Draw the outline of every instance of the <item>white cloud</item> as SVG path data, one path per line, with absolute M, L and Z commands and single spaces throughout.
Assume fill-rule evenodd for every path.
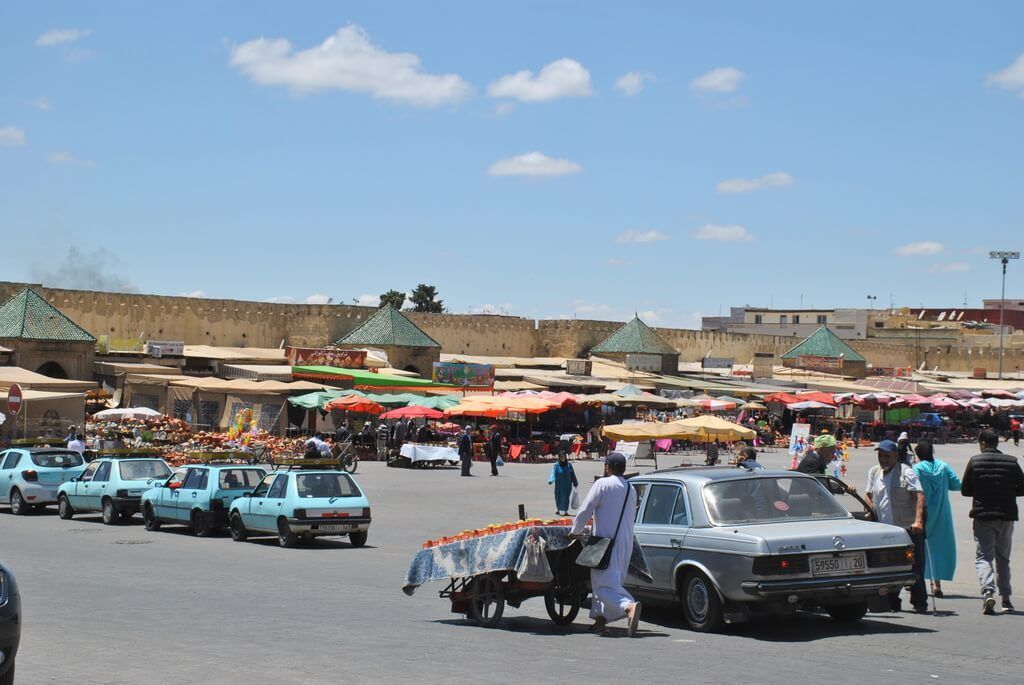
M 236 46 L 231 50 L 230 64 L 258 84 L 285 86 L 300 94 L 332 89 L 368 93 L 375 97 L 408 104 L 429 107 L 461 101 L 471 94 L 472 87 L 457 74 L 432 74 L 422 71 L 420 58 L 416 54 L 387 52 L 371 42 L 367 33 L 360 26 L 350 25 L 342 28 L 318 45 L 296 52 L 288 39 L 255 39 Z
M 190 298 L 206 298 L 207 294 L 202 290 L 193 290 L 195 291 L 184 293 L 186 292 L 180 293 L 180 296 Z
M 488 170 L 488 174 L 494 176 L 559 176 L 579 173 L 582 169 L 581 165 L 566 159 L 554 159 L 538 151 L 534 151 L 510 158 L 502 159 L 492 164 Z
M 512 307 L 512 303 L 505 303 L 501 304 L 487 304 L 471 307 L 471 313 L 474 314 L 507 315 Z
M 563 58 L 546 65 L 535 76 L 531 70 L 524 70 L 502 77 L 490 84 L 488 92 L 491 97 L 513 99 L 525 102 L 533 102 L 548 101 L 566 97 L 585 97 L 593 94 L 590 73 L 576 60 Z
M 91 34 L 91 29 L 85 29 L 72 28 L 68 29 L 57 29 L 49 31 L 43 34 L 36 39 L 35 44 L 38 47 L 49 47 L 76 42 L 80 39 L 86 37 Z
M 511 102 L 500 102 L 495 105 L 494 111 L 496 115 L 500 117 L 506 116 L 512 112 L 515 108 L 515 104 Z
M 656 311 L 652 310 L 646 310 L 635 313 L 637 316 L 646 323 L 650 324 L 659 322 L 661 320 L 661 316 Z
M 733 67 L 720 67 L 711 70 L 694 79 L 690 85 L 692 90 L 701 93 L 730 93 L 736 91 L 742 80 L 746 77 L 745 73 Z
M 1021 54 L 1008 66 L 1002 70 L 988 75 L 986 78 L 986 84 L 990 85 L 994 85 L 1007 90 L 1015 91 L 1019 91 L 1020 95 L 1024 98 L 1024 54 Z
M 754 179 L 735 178 L 726 180 L 717 184 L 716 189 L 718 193 L 725 194 L 745 193 L 765 188 L 792 186 L 794 180 L 792 176 L 784 172 L 775 172 Z
M 295 298 L 291 296 L 275 296 L 261 300 L 264 302 L 269 303 L 290 304 L 295 303 Z
M 901 256 L 931 255 L 941 253 L 944 249 L 944 244 L 933 241 L 922 241 L 904 245 L 895 249 L 895 254 Z
M 971 268 L 970 264 L 963 262 L 956 262 L 952 263 L 938 264 L 932 265 L 928 270 L 933 273 L 946 273 L 965 272 L 970 270 Z
M 14 126 L 4 126 L 0 128 L 0 147 L 15 147 L 25 145 L 27 141 L 27 136 L 23 130 Z
M 648 243 L 668 240 L 669 236 L 656 230 L 640 231 L 631 229 L 625 231 L 616 237 L 616 243 Z
M 617 258 L 609 258 L 606 263 L 611 266 L 625 266 L 633 264 L 633 260 Z
M 626 96 L 634 96 L 640 93 L 643 89 L 646 83 L 656 80 L 653 74 L 642 72 L 631 71 L 619 77 L 615 82 L 614 86 L 617 91 Z
M 40 97 L 30 102 L 33 107 L 42 111 L 50 111 L 53 109 L 52 104 L 47 97 Z
M 707 224 L 697 229 L 692 233 L 692 237 L 699 240 L 708 240 L 730 242 L 752 241 L 756 238 L 745 227 L 737 225 L 728 225 Z
M 377 307 L 380 303 L 380 299 L 379 295 L 367 294 L 362 294 L 356 299 L 356 304 L 360 306 Z
M 77 158 L 69 152 L 65 151 L 58 151 L 48 155 L 47 160 L 50 164 L 59 165 L 71 166 L 92 167 L 96 166 L 95 162 L 88 160 L 83 160 Z
M 318 305 L 323 305 L 332 303 L 332 298 L 325 294 L 318 294 L 309 295 L 305 300 L 305 304 Z

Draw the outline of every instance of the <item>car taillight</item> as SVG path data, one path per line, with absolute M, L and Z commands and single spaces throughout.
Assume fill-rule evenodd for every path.
M 371 514 L 371 510 L 367 507 L 362 509 L 362 517 L 366 518 L 370 518 Z
M 294 509 L 294 517 L 300 519 L 305 519 L 307 516 L 307 511 L 304 509 Z
M 753 565 L 753 573 L 757 575 L 782 575 L 808 572 L 809 567 L 807 557 L 802 555 L 780 555 L 778 556 L 768 556 L 755 558 Z
M 874 567 L 901 566 L 912 565 L 914 562 L 914 547 L 909 547 L 887 548 L 868 551 L 867 556 L 868 565 Z
M 21 472 L 22 477 L 25 481 L 30 482 L 34 482 L 38 481 L 38 475 L 37 471 L 33 470 L 26 470 Z

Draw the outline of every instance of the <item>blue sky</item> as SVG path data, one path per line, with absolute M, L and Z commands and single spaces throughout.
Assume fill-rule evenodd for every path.
M 998 296 L 999 276 L 988 249 L 1019 249 L 1024 203 L 1024 5 L 1017 2 L 820 3 L 382 2 L 277 3 L 7 2 L 0 11 L 0 226 L 4 239 L 4 279 L 220 298 L 365 301 L 388 289 L 434 283 L 453 312 L 492 310 L 533 317 L 628 318 L 636 310 L 653 324 L 691 327 L 731 305 L 864 306 L 869 293 L 885 304 L 948 306 Z M 1023 295 L 1021 264 L 1013 264 L 1007 292 Z

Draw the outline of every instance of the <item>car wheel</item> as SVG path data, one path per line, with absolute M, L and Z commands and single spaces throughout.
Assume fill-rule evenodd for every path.
M 704 574 L 698 571 L 690 571 L 684 577 L 681 592 L 681 596 L 684 618 L 691 629 L 700 632 L 715 632 L 721 629 L 724 624 L 723 619 L 721 601 L 716 588 Z
M 12 514 L 17 515 L 25 515 L 28 511 L 28 506 L 25 502 L 19 490 L 15 489 L 11 491 L 10 500 L 10 509 Z
M 149 531 L 158 531 L 161 527 L 161 521 L 156 518 L 152 505 L 147 503 L 143 511 L 143 520 L 145 528 Z
M 105 525 L 114 525 L 119 519 L 118 513 L 112 501 L 108 498 L 102 501 L 102 520 Z
M 359 531 L 357 532 L 353 532 L 349 534 L 349 542 L 354 547 L 362 547 L 366 544 L 368 537 L 368 531 Z
M 61 519 L 68 520 L 72 519 L 74 515 L 74 511 L 70 504 L 68 497 L 62 493 L 58 498 L 58 514 Z
M 15 680 L 15 660 L 10 660 L 8 671 L 0 677 L 0 685 L 14 685 Z
M 242 542 L 247 539 L 248 534 L 241 517 L 238 513 L 234 513 L 231 517 L 229 523 L 229 527 L 231 536 L 234 541 Z
M 834 605 L 825 607 L 832 619 L 841 622 L 855 622 L 860 620 L 866 615 L 868 608 L 867 602 L 859 602 L 861 603 L 850 604 Z
M 296 546 L 298 540 L 298 536 L 290 530 L 287 520 L 281 517 L 278 522 L 278 537 L 279 543 L 282 548 L 291 548 Z
M 192 525 L 193 533 L 198 537 L 210 537 L 213 532 L 207 521 L 205 515 L 199 510 L 193 512 L 192 517 Z

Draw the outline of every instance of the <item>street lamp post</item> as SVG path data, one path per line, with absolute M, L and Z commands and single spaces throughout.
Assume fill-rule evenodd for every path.
M 1001 381 L 1003 374 L 1004 336 L 1005 323 L 1004 319 L 1005 303 L 1005 284 L 1007 265 L 1010 259 L 1016 260 L 1020 258 L 1020 251 L 990 251 L 990 258 L 1000 260 L 1002 268 L 1002 280 L 1000 306 L 1000 336 L 998 377 Z

